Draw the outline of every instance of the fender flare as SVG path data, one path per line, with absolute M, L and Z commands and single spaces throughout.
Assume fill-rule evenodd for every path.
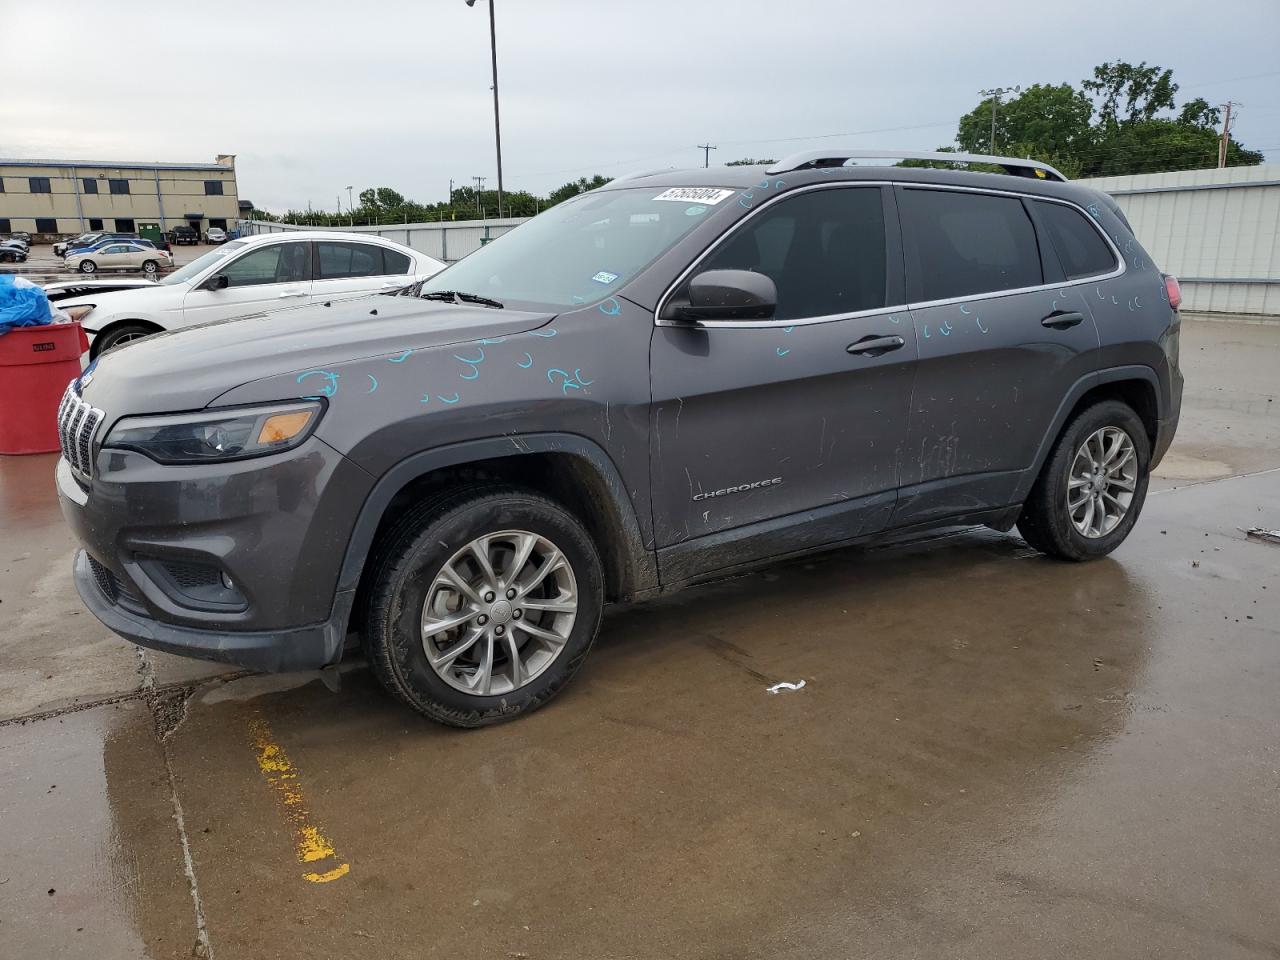
M 435 448 L 411 455 L 394 465 L 377 479 L 357 514 L 339 573 L 337 591 L 353 590 L 358 586 L 373 544 L 375 534 L 389 505 L 398 492 L 411 482 L 435 470 L 501 458 L 539 453 L 567 454 L 581 459 L 597 474 L 609 496 L 622 537 L 619 553 L 622 564 L 622 592 L 628 596 L 656 590 L 658 585 L 656 559 L 645 543 L 635 510 L 619 472 L 608 454 L 595 442 L 581 435 L 562 433 L 537 433 L 466 441 Z
M 1071 412 L 1083 396 L 1091 390 L 1104 384 L 1122 381 L 1139 380 L 1147 382 L 1154 390 L 1159 420 L 1167 418 L 1167 403 L 1157 371 L 1150 366 L 1134 364 L 1108 368 L 1087 374 L 1076 381 L 1060 403 L 1049 428 L 1042 439 L 1030 469 L 1026 470 L 1016 489 L 1014 502 L 1020 504 L 1025 500 L 1038 477 Z

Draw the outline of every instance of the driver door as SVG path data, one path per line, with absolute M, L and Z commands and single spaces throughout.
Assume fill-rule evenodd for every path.
M 309 301 L 312 285 L 312 246 L 310 241 L 286 241 L 253 248 L 221 267 L 210 279 L 187 295 L 184 302 L 184 324 L 191 324 L 270 311 L 284 307 L 305 304 Z M 223 275 L 228 279 L 226 288 L 211 288 L 211 280 Z

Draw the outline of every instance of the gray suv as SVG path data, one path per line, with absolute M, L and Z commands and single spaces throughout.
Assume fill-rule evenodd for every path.
M 415 710 L 450 725 L 481 726 L 539 707 L 567 684 L 592 648 L 605 602 L 641 599 L 785 557 L 955 524 L 1015 525 L 1029 544 L 1054 557 L 1081 561 L 1106 555 L 1125 539 L 1143 506 L 1150 471 L 1171 444 L 1180 408 L 1178 285 L 1151 261 L 1113 201 L 1033 161 L 961 155 L 916 155 L 922 166 L 891 164 L 887 154 L 803 153 L 772 166 L 632 175 L 557 206 L 429 279 L 397 293 L 221 321 L 140 339 L 103 355 L 68 389 L 59 414 L 63 451 L 56 477 L 65 516 L 82 543 L 73 574 L 82 600 L 108 628 L 143 646 L 270 671 L 331 666 L 357 638 L 381 682 Z M 935 169 L 930 162 L 959 160 L 995 171 Z

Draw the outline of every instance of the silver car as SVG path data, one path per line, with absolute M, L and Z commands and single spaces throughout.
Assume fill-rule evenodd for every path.
M 63 259 L 66 269 L 91 274 L 101 270 L 140 270 L 149 275 L 155 275 L 161 267 L 173 267 L 173 260 L 169 253 L 154 247 L 128 242 L 120 242 L 95 249 L 75 252 Z

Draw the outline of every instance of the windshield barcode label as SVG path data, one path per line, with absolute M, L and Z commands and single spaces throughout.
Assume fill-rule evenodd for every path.
M 667 190 L 654 198 L 654 200 L 684 202 L 688 203 L 717 204 L 726 198 L 733 195 L 736 191 L 725 189 L 715 188 L 675 187 Z

